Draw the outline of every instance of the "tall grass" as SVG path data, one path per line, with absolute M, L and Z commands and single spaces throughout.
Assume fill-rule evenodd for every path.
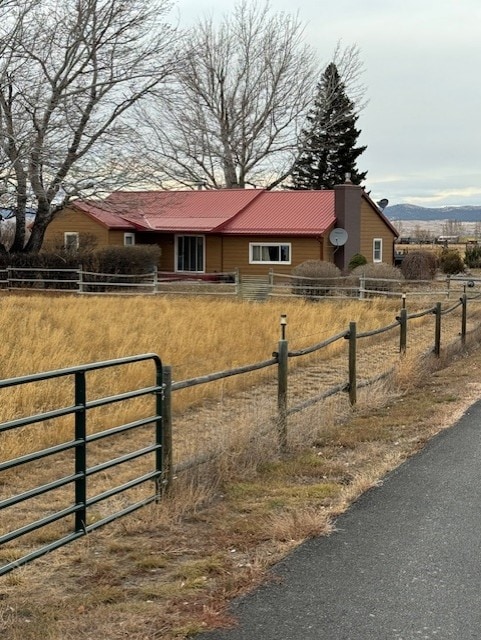
M 279 337 L 279 319 L 281 312 L 288 315 L 288 335 L 292 349 L 307 346 L 348 326 L 349 321 L 359 321 L 361 331 L 391 321 L 398 308 L 398 303 L 383 300 L 309 303 L 302 301 L 275 301 L 256 304 L 235 300 L 187 298 L 182 299 L 142 297 L 132 298 L 108 297 L 90 298 L 27 296 L 6 296 L 0 299 L 3 337 L 0 343 L 0 377 L 4 378 L 84 363 L 147 352 L 159 353 L 164 362 L 174 366 L 174 376 L 178 380 L 264 359 L 270 357 Z
M 97 297 L 81 298 L 66 296 L 4 295 L 0 300 L 3 334 L 0 344 L 0 379 L 148 352 L 158 353 L 165 364 L 172 365 L 174 380 L 180 380 L 267 359 L 277 347 L 280 314 L 287 314 L 290 349 L 298 349 L 322 340 L 348 327 L 349 321 L 357 321 L 361 331 L 391 323 L 397 311 L 397 302 L 383 300 L 309 303 L 300 300 L 253 303 L 229 299 L 138 297 Z M 72 404 L 72 380 L 64 379 L 54 382 L 44 382 L 0 392 L 0 421 Z M 152 364 L 144 363 L 92 373 L 89 379 L 89 398 L 109 395 L 152 383 Z M 256 383 L 264 373 L 260 372 L 200 386 L 174 394 L 174 411 L 181 412 L 220 393 L 231 393 Z M 135 419 L 146 402 L 145 398 L 95 411 L 90 428 L 96 430 Z M 43 443 L 48 444 L 72 429 L 72 420 L 64 419 L 49 428 L 40 429 Z M 15 437 L 3 436 L 3 460 Z M 24 443 L 39 437 L 25 432 L 22 438 Z M 343 347 L 332 345 L 331 352 Z

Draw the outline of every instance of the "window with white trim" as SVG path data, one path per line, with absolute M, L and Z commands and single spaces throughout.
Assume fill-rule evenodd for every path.
M 373 261 L 374 263 L 378 262 L 382 262 L 382 238 L 374 238 L 373 241 Z
M 204 236 L 186 235 L 181 236 L 176 236 L 175 241 L 175 271 L 198 272 L 204 272 L 205 268 L 205 240 Z
M 131 246 L 135 245 L 135 233 L 127 232 L 125 233 L 124 234 L 124 246 Z
M 64 246 L 66 250 L 74 251 L 79 248 L 79 232 L 64 232 Z
M 249 264 L 291 264 L 291 243 L 249 243 Z

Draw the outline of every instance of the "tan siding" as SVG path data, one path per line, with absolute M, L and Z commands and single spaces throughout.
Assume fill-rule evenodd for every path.
M 218 236 L 205 236 L 206 260 L 205 271 L 208 273 L 222 272 L 222 238 Z M 160 270 L 172 272 L 175 271 L 175 235 L 163 234 L 156 237 L 157 243 L 161 247 Z M 197 235 L 195 234 L 186 234 L 189 235 Z
M 56 215 L 52 222 L 48 226 L 45 234 L 44 247 L 64 245 L 64 232 L 75 232 L 81 234 L 87 234 L 94 237 L 98 246 L 104 246 L 109 244 L 109 230 L 105 227 L 88 216 L 74 209 L 67 208 Z M 123 243 L 123 234 L 122 236 L 122 245 Z
M 382 261 L 392 265 L 393 257 L 394 234 L 384 222 L 377 212 L 371 207 L 367 201 L 362 200 L 361 207 L 361 230 L 360 253 L 365 256 L 369 263 L 373 261 L 373 238 L 382 238 Z
M 206 273 L 227 272 L 232 272 L 239 268 L 243 274 L 259 274 L 268 273 L 273 266 L 278 273 L 290 273 L 293 266 L 309 259 L 323 259 L 324 255 L 332 256 L 332 249 L 327 240 L 310 238 L 276 238 L 265 236 L 260 237 L 252 236 L 247 237 L 206 235 Z M 249 265 L 249 242 L 287 242 L 291 243 L 292 259 L 292 265 Z M 162 253 L 160 261 L 160 269 L 164 271 L 175 271 L 175 261 L 174 236 L 162 235 L 157 238 Z
M 290 273 L 293 267 L 309 259 L 333 261 L 333 249 L 326 234 L 324 238 L 298 238 L 263 236 L 230 236 L 206 235 L 206 272 L 210 273 L 235 271 L 238 267 L 243 274 L 259 274 L 268 273 L 271 268 L 280 273 Z M 65 232 L 76 232 L 82 234 L 88 234 L 94 237 L 98 247 L 124 244 L 124 230 L 110 230 L 78 210 L 68 208 L 57 215 L 47 229 L 44 246 L 63 244 Z M 261 242 L 290 243 L 292 264 L 288 265 L 275 265 L 249 264 L 249 242 Z M 156 242 L 161 248 L 161 255 L 158 268 L 163 271 L 175 271 L 175 255 L 174 234 L 165 234 L 151 235 L 136 233 L 136 244 Z
M 161 253 L 159 267 L 161 271 L 171 272 L 175 270 L 174 259 L 174 236 L 170 234 L 163 234 L 158 236 L 158 243 L 161 248 Z
M 110 230 L 108 234 L 108 244 L 111 245 L 119 245 L 123 246 L 124 244 L 124 231 L 116 230 Z
M 235 271 L 237 267 L 242 274 L 248 274 L 257 275 L 266 274 L 272 269 L 278 273 L 290 273 L 293 267 L 300 263 L 310 259 L 322 259 L 323 251 L 323 241 L 312 238 L 300 238 L 255 236 L 243 237 L 225 236 L 223 243 L 223 272 Z M 291 265 L 249 264 L 249 242 L 260 242 L 291 243 Z
M 334 226 L 333 224 L 325 233 L 323 239 L 323 255 L 322 260 L 329 262 L 334 262 L 334 247 L 329 240 L 329 235 Z
M 205 271 L 208 273 L 218 273 L 223 271 L 222 264 L 224 239 L 219 236 L 206 236 L 205 242 L 206 252 L 205 251 L 206 259 Z

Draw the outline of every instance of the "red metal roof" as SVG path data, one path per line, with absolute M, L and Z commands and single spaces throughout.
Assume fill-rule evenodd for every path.
M 103 202 L 75 201 L 74 205 L 109 228 L 116 229 L 137 229 L 145 231 L 170 232 L 220 232 L 224 234 L 311 235 L 323 234 L 335 221 L 334 191 L 325 190 L 321 191 L 275 191 L 234 189 L 230 190 L 183 191 L 151 191 L 139 192 L 121 191 L 113 193 Z
M 117 211 L 122 217 L 141 229 L 162 232 L 175 232 L 179 231 L 200 232 L 206 232 L 213 231 L 218 227 L 229 220 L 261 194 L 261 190 L 238 190 L 172 191 L 128 192 L 115 192 L 108 197 L 106 201 L 108 205 Z
M 71 203 L 75 208 L 79 209 L 105 226 L 110 229 L 124 229 L 135 230 L 136 227 L 119 215 L 103 202 L 99 202 L 76 200 Z
M 246 208 L 222 226 L 221 231 L 226 234 L 304 235 L 323 234 L 335 221 L 335 191 L 327 190 L 316 191 L 312 190 L 300 190 L 298 191 L 264 191 Z

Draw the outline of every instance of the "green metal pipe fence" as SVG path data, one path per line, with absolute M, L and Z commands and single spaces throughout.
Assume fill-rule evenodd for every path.
M 69 415 L 74 415 L 74 439 L 18 457 L 0 462 L 0 473 L 38 461 L 44 461 L 47 465 L 52 457 L 61 453 L 70 455 L 74 472 L 0 501 L 0 511 L 68 486 L 73 487 L 73 499 L 71 504 L 46 516 L 0 535 L 0 546 L 21 538 L 52 523 L 71 517 L 70 532 L 0 566 L 0 576 L 45 554 L 77 539 L 93 530 L 161 498 L 163 487 L 164 450 L 162 417 L 164 387 L 162 362 L 157 355 L 150 353 L 89 364 L 4 380 L 0 380 L 0 390 L 10 387 L 23 387 L 32 383 L 69 377 L 73 379 L 73 404 L 33 415 L 15 419 L 0 424 L 0 436 L 11 430 Z M 117 367 L 144 361 L 152 361 L 154 365 L 153 385 L 106 397 L 88 400 L 86 377 L 92 371 Z M 152 413 L 134 421 L 91 434 L 88 431 L 88 416 L 90 410 L 143 396 L 154 396 Z M 148 426 L 152 427 L 152 444 L 93 466 L 88 466 L 88 449 L 93 443 Z M 89 479 L 110 469 L 148 455 L 153 458 L 151 471 L 89 497 Z M 153 484 L 153 491 L 147 496 L 90 522 L 89 511 L 93 506 L 146 483 Z

